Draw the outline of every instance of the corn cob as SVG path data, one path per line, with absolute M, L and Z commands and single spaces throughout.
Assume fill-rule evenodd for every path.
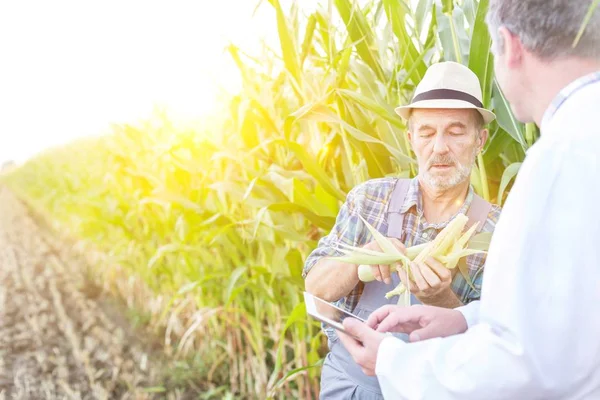
M 492 236 L 488 234 L 480 234 L 473 238 L 477 225 L 472 226 L 467 232 L 462 233 L 469 219 L 463 214 L 459 214 L 439 233 L 433 241 L 420 245 L 407 248 L 407 255 L 400 253 L 392 243 L 363 219 L 362 220 L 379 245 L 383 252 L 376 251 L 340 244 L 343 255 L 334 259 L 354 264 L 359 264 L 358 273 L 359 279 L 364 282 L 369 282 L 374 280 L 370 265 L 380 264 L 387 265 L 399 263 L 398 268 L 402 268 L 411 276 L 409 265 L 411 261 L 419 263 L 424 261 L 429 257 L 433 257 L 442 263 L 447 268 L 452 269 L 459 266 L 459 270 L 472 287 L 472 283 L 465 267 L 459 262 L 461 258 L 470 255 L 485 252 Z M 386 294 L 386 299 L 397 295 L 400 296 L 398 303 L 410 305 L 410 294 L 402 283 Z M 473 246 L 469 245 L 471 239 L 476 239 Z

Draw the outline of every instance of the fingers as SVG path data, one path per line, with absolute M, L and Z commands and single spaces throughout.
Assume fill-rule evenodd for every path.
M 397 306 L 391 305 L 386 305 L 379 308 L 372 313 L 367 319 L 366 323 L 369 327 L 373 329 L 377 329 L 379 323 L 385 319 L 392 312 L 397 308 Z
M 461 312 L 456 310 L 433 307 L 428 309 L 429 315 L 421 319 L 420 324 L 409 336 L 409 340 L 412 342 L 439 337 L 444 337 L 464 333 L 468 328 L 466 320 Z
M 434 338 L 444 336 L 440 330 L 438 324 L 432 323 L 422 327 L 418 328 L 409 333 L 409 342 L 415 342 Z
M 379 269 L 383 282 L 385 282 L 387 284 L 391 284 L 392 282 L 390 272 L 390 266 L 388 265 L 379 265 Z
M 390 270 L 390 266 L 388 265 L 371 265 L 372 272 L 374 277 L 377 281 L 384 282 L 387 284 L 391 284 L 392 282 Z
M 426 261 L 430 269 L 438 276 L 441 281 L 447 281 L 452 279 L 452 272 L 441 263 L 433 257 L 429 257 Z
M 360 359 L 365 351 L 364 344 L 365 341 L 372 329 L 360 321 L 354 318 L 345 318 L 342 324 L 348 335 L 338 330 L 338 336 L 351 356 L 356 360 Z
M 382 280 L 381 272 L 379 268 L 379 265 L 371 265 L 370 268 L 371 266 L 372 273 L 375 279 L 376 280 L 381 282 Z
M 344 329 L 346 329 L 348 333 L 354 336 L 363 342 L 374 332 L 367 324 L 362 322 L 355 318 L 345 318 L 343 322 Z
M 441 283 L 440 277 L 426 264 L 423 264 L 419 266 L 419 271 L 424 279 L 430 287 L 434 288 L 439 286 Z
M 340 331 L 337 331 L 337 334 L 340 340 L 346 349 L 353 357 L 356 355 L 361 353 L 364 349 L 361 343 L 354 338 Z
M 377 281 L 384 282 L 388 284 L 392 283 L 390 272 L 390 265 L 371 265 L 371 268 L 373 276 Z M 381 252 L 382 251 L 380 247 L 377 242 L 373 241 L 364 246 L 364 248 Z
M 421 328 L 422 309 L 419 306 L 407 307 L 392 306 L 386 313 L 382 312 L 376 316 L 377 321 L 377 332 L 394 332 L 409 333 L 417 329 Z
M 369 364 L 368 360 L 369 356 L 368 351 L 360 342 L 353 338 L 341 332 L 338 332 L 338 336 L 341 342 L 357 364 L 359 365 L 364 373 L 369 376 L 374 376 L 375 374 L 374 369 L 367 366 Z
M 405 287 L 409 288 L 410 292 L 413 293 L 418 292 L 419 290 L 413 281 L 410 280 L 406 272 L 403 268 L 399 267 L 397 270 L 399 276 L 401 281 L 404 285 Z
M 415 283 L 419 291 L 424 291 L 430 287 L 430 286 L 427 282 L 423 276 L 421 272 L 421 267 L 419 264 L 415 263 L 411 263 L 410 266 L 410 270 L 412 274 Z

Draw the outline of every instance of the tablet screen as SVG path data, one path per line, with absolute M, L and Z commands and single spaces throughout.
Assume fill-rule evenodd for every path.
M 364 320 L 349 312 L 343 310 L 335 306 L 328 302 L 314 296 L 306 292 L 304 292 L 305 301 L 308 313 L 314 317 L 337 329 L 343 330 L 342 323 L 344 319 L 349 317 L 357 319 L 364 322 Z

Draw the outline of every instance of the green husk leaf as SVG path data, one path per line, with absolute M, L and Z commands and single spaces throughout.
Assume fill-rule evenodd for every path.
M 401 254 L 390 254 L 374 250 L 348 245 L 343 243 L 339 243 L 337 250 L 342 252 L 346 254 L 352 253 L 356 253 L 369 256 L 380 256 L 384 255 L 398 257 L 405 257 Z
M 368 255 L 360 253 L 351 253 L 345 256 L 334 257 L 333 259 L 343 262 L 353 264 L 378 265 L 376 264 L 389 265 L 395 263 L 399 261 L 398 257 L 394 255 L 387 255 L 383 254 L 380 256 Z
M 389 299 L 394 296 L 399 296 L 406 292 L 406 288 L 401 282 L 397 287 L 390 291 L 386 293 L 385 297 L 387 298 L 385 299 Z
M 424 244 L 413 246 L 412 246 L 406 249 L 407 251 L 407 256 L 411 261 L 414 260 L 427 245 L 429 243 L 422 243 Z
M 454 246 L 454 249 L 460 249 L 464 248 L 467 243 L 471 238 L 477 228 L 479 224 L 479 222 L 477 222 L 466 232 L 457 240 Z
M 379 232 L 366 221 L 363 217 L 359 215 L 360 218 L 363 222 L 376 241 L 380 247 L 385 253 L 402 255 L 392 242 Z
M 442 263 L 449 269 L 454 269 L 458 263 L 461 258 L 476 254 L 484 253 L 484 251 L 471 249 L 465 249 L 463 250 L 459 250 L 452 253 L 446 256 L 437 257 L 438 261 Z
M 467 248 L 472 249 L 486 251 L 488 250 L 492 237 L 492 232 L 480 232 L 471 238 L 468 243 Z
M 461 258 L 458 263 L 458 268 L 463 277 L 470 287 L 474 290 L 476 290 L 472 281 L 469 274 L 468 267 L 466 262 L 466 258 Z

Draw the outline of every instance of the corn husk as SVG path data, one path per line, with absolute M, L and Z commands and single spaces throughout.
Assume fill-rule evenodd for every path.
M 369 282 L 374 280 L 370 265 L 395 265 L 397 269 L 403 268 L 411 278 L 410 262 L 423 262 L 429 257 L 433 257 L 449 269 L 457 268 L 471 287 L 473 286 L 465 263 L 460 261 L 466 256 L 487 252 L 491 238 L 491 233 L 486 232 L 474 235 L 478 224 L 473 225 L 470 229 L 463 233 L 468 218 L 463 214 L 459 214 L 437 235 L 435 239 L 427 243 L 407 248 L 406 255 L 400 252 L 391 241 L 379 232 L 361 217 L 361 219 L 382 250 L 381 252 L 343 244 L 339 245 L 338 250 L 342 252 L 342 256 L 332 257 L 337 260 L 353 264 L 359 264 L 358 271 L 359 279 L 364 282 Z M 399 295 L 398 304 L 410 305 L 410 292 L 402 283 L 386 294 L 386 299 Z

